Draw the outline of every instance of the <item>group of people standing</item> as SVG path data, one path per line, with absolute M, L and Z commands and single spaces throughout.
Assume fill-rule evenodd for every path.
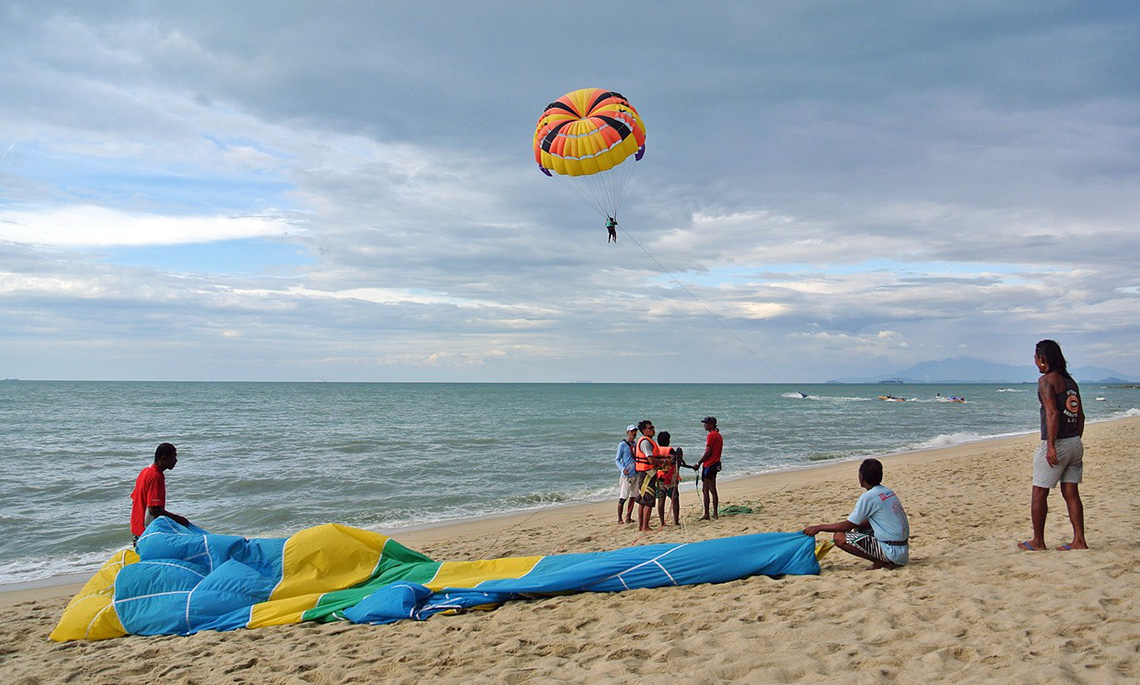
M 618 443 L 615 462 L 620 472 L 619 483 L 618 523 L 631 523 L 634 506 L 638 507 L 638 531 L 650 531 L 653 510 L 656 505 L 661 526 L 666 525 L 665 506 L 667 500 L 671 501 L 673 524 L 679 524 L 679 504 L 680 468 L 691 468 L 700 474 L 704 512 L 701 520 L 718 519 L 719 496 L 716 487 L 716 477 L 721 468 L 723 441 L 714 416 L 707 416 L 700 421 L 707 433 L 704 454 L 694 465 L 684 462 L 683 448 L 671 446 L 671 437 L 666 430 L 658 434 L 651 420 L 645 420 L 627 426 L 625 438 Z

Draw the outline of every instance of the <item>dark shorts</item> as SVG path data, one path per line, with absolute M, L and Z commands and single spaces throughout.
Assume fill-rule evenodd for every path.
M 702 480 L 715 480 L 717 474 L 721 469 L 721 463 L 719 462 L 711 466 L 702 467 L 701 472 L 701 476 Z
M 651 506 L 656 502 L 659 485 L 659 480 L 655 470 L 637 472 L 635 484 L 635 497 L 641 505 Z
M 657 496 L 658 502 L 665 502 L 666 499 L 671 497 L 675 499 L 678 495 L 678 486 L 669 486 L 659 485 L 657 492 Z

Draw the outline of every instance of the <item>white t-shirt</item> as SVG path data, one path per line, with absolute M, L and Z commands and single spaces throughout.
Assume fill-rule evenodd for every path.
M 907 541 L 910 533 L 908 519 L 897 495 L 891 490 L 880 484 L 869 489 L 860 496 L 848 521 L 858 526 L 869 523 L 884 553 L 894 564 L 905 564 L 909 559 L 909 544 L 889 544 L 885 541 Z

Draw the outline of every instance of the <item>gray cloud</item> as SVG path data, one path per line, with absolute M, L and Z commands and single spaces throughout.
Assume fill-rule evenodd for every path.
M 1027 363 L 1025 350 L 1042 335 L 1058 335 L 1073 359 L 1140 375 L 1134 318 L 1140 284 L 1133 268 L 1140 175 L 1140 10 L 1130 3 L 1039 2 L 1031 8 L 978 2 L 899 5 L 876 2 L 579 4 L 573 14 L 604 17 L 584 29 L 561 7 L 500 2 L 440 6 L 397 3 L 70 3 L 7 2 L 0 12 L 0 56 L 13 67 L 0 74 L 0 114 L 16 147 L 0 163 L 0 212 L 98 208 L 153 218 L 266 216 L 293 227 L 264 243 L 292 246 L 310 259 L 252 274 L 202 266 L 189 246 L 185 265 L 118 265 L 111 249 L 0 243 L 0 341 L 1 375 L 30 377 L 426 380 L 640 380 L 651 370 L 655 380 L 812 380 L 887 371 L 921 360 L 964 354 L 1007 363 Z M 648 148 L 623 207 L 620 243 L 607 246 L 599 216 L 535 169 L 529 142 L 541 106 L 564 92 L 590 84 L 621 90 L 635 102 L 648 124 Z

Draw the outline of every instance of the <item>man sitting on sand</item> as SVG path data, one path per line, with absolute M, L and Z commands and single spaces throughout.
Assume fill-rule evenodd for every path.
M 177 462 L 177 450 L 172 443 L 162 443 L 157 447 L 153 463 L 142 470 L 136 480 L 135 488 L 131 495 L 133 502 L 130 523 L 130 527 L 136 543 L 147 527 L 155 518 L 166 516 L 184 526 L 189 526 L 190 522 L 186 518 L 165 509 L 165 477 L 163 472 L 174 468 Z
M 909 562 L 909 525 L 907 517 L 899 499 L 895 493 L 881 484 L 883 471 L 881 462 L 875 459 L 865 459 L 858 470 L 859 484 L 867 490 L 860 496 L 852 513 L 847 520 L 833 524 L 807 526 L 803 533 L 813 537 L 821 532 L 834 532 L 834 542 L 837 547 L 853 555 L 873 562 L 872 569 L 886 568 L 891 569 Z

